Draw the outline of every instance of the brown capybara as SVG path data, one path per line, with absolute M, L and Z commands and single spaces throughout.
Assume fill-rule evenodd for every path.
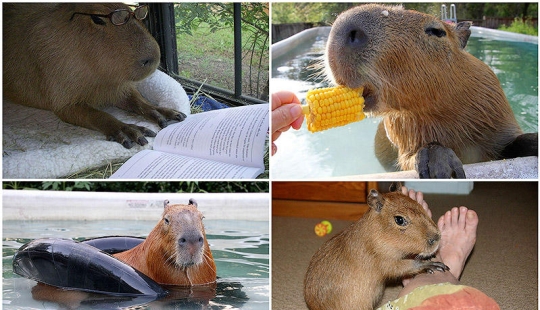
M 130 148 L 136 143 L 143 145 L 148 143 L 145 136 L 155 136 L 155 132 L 143 127 L 124 123 L 99 109 L 106 106 L 114 106 L 141 115 L 165 128 L 168 120 L 182 121 L 186 116 L 182 113 L 168 108 L 156 107 L 143 98 L 136 88 L 136 84 L 154 72 L 159 64 L 160 52 L 158 44 L 139 19 L 143 14 L 134 15 L 131 8 L 123 4 L 102 3 L 98 4 L 82 3 L 12 3 L 3 5 L 3 96 L 15 103 L 53 111 L 62 121 L 102 132 L 107 138 Z M 114 15 L 108 15 L 118 10 L 127 10 L 130 17 L 125 24 L 117 25 L 113 24 Z M 147 10 L 146 6 L 135 10 Z
M 387 168 L 397 165 L 403 170 L 416 169 L 421 177 L 447 178 L 451 177 L 464 178 L 462 163 L 471 163 L 511 157 L 537 155 L 537 134 L 523 134 L 495 75 L 487 65 L 464 50 L 470 35 L 470 22 L 451 24 L 441 21 L 433 16 L 395 6 L 368 4 L 350 9 L 340 14 L 333 25 L 329 37 L 326 50 L 326 64 L 329 76 L 335 83 L 353 88 L 364 86 L 365 111 L 373 115 L 383 117 L 376 136 L 375 149 L 379 161 Z
M 439 230 L 420 204 L 398 191 L 382 195 L 373 189 L 367 199 L 370 209 L 361 219 L 322 245 L 312 258 L 304 280 L 304 297 L 309 309 L 348 309 L 371 310 L 380 301 L 387 279 L 397 279 L 427 271 L 445 271 L 449 268 L 442 263 L 428 260 L 438 249 L 441 235 Z
M 127 251 L 115 254 L 114 256 L 148 276 L 158 283 L 165 284 L 188 286 L 208 284 L 216 282 L 216 267 L 205 234 L 204 226 L 202 222 L 203 216 L 197 208 L 197 204 L 192 198 L 188 205 L 176 204 L 170 204 L 166 200 L 162 218 L 148 236 L 143 243 Z

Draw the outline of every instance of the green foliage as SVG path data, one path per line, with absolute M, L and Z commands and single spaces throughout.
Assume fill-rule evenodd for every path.
M 28 190 L 26 189 L 43 190 L 68 191 L 116 192 L 136 192 L 159 193 L 228 193 L 269 192 L 269 182 L 200 182 L 194 181 L 172 182 L 74 182 L 52 181 L 45 181 L 43 182 L 3 182 L 3 189 Z
M 82 191 L 80 190 L 90 191 L 90 188 L 91 182 L 83 181 L 85 182 L 70 182 L 50 181 L 46 181 L 42 183 L 42 189 L 44 190 L 67 191 L 78 191 L 76 190 Z
M 207 41 L 228 42 L 217 46 L 215 42 L 204 51 L 204 58 L 211 58 L 208 53 L 224 48 L 223 53 L 232 55 L 233 49 L 233 3 L 180 3 L 175 5 L 176 30 L 180 38 L 184 33 L 194 37 L 189 40 L 194 43 L 192 48 L 197 48 L 200 43 L 208 46 L 209 42 L 200 42 Z M 268 15 L 269 3 L 241 3 L 241 20 L 243 60 L 248 59 L 249 67 L 246 79 L 249 83 L 249 92 L 252 96 L 261 98 L 268 95 L 263 88 L 268 81 L 269 37 L 269 20 Z M 220 68 L 216 68 L 216 63 L 208 61 L 208 66 L 215 71 L 216 75 L 221 75 Z M 217 35 L 200 36 L 200 30 L 208 28 L 208 33 Z M 220 62 L 232 62 L 233 55 L 228 60 L 220 60 Z M 191 76 L 193 72 L 185 71 L 185 76 Z M 222 81 L 220 87 L 232 89 L 231 86 L 224 86 Z M 179 42 L 179 46 L 185 44 L 185 42 Z M 201 62 L 202 66 L 206 65 Z
M 333 22 L 338 14 L 350 7 L 359 5 L 359 3 L 279 3 L 272 3 L 272 22 L 276 24 L 289 23 L 321 23 L 329 25 Z M 459 19 L 481 20 L 484 16 L 493 17 L 508 17 L 525 16 L 534 18 L 538 16 L 538 3 L 518 3 L 512 2 L 510 3 L 456 3 L 456 10 Z M 398 5 L 402 4 L 405 8 L 415 10 L 440 17 L 441 11 L 441 3 L 410 3 L 384 3 L 390 5 Z M 449 3 L 447 7 L 449 10 Z
M 516 17 L 510 26 L 503 25 L 498 29 L 500 30 L 512 32 L 516 33 L 529 35 L 538 36 L 538 28 L 534 26 L 534 25 L 530 19 L 517 18 Z
M 336 18 L 338 14 L 347 9 L 357 5 L 353 3 L 313 3 L 303 2 L 299 3 L 281 2 L 274 2 L 272 5 L 272 23 L 276 24 L 291 23 L 316 23 L 326 25 L 331 25 Z

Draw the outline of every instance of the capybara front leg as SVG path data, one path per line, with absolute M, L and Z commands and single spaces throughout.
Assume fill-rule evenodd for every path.
M 466 178 L 463 168 L 463 164 L 452 149 L 443 146 L 435 142 L 433 142 L 419 149 L 416 155 L 416 169 L 420 178 Z
M 505 147 L 501 154 L 502 158 L 510 158 L 530 156 L 538 156 L 538 133 L 527 133 L 518 136 L 515 140 Z
M 55 114 L 62 120 L 68 123 L 94 130 L 99 131 L 106 135 L 107 139 L 111 141 L 115 141 L 121 144 L 126 148 L 131 148 L 135 142 L 140 145 L 146 145 L 148 142 L 145 137 L 153 137 L 156 135 L 153 131 L 141 126 L 130 124 L 126 124 L 118 120 L 109 114 L 86 105 L 81 104 L 64 107 L 60 110 L 55 111 Z
M 137 90 L 133 88 L 130 95 L 128 96 L 126 100 L 117 104 L 117 107 L 135 113 L 144 117 L 151 121 L 155 122 L 162 128 L 166 128 L 170 121 L 179 122 L 184 120 L 187 116 L 185 114 L 179 111 L 165 107 L 161 107 L 155 106 L 148 102 Z

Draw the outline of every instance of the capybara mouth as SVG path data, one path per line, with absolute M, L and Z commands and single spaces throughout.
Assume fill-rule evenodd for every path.
M 418 260 L 428 260 L 434 257 L 438 247 L 433 251 L 431 252 L 425 252 L 419 253 L 413 254 L 415 253 L 410 253 L 406 255 L 403 256 L 403 259 Z
M 433 244 L 428 246 L 428 248 L 426 248 L 424 252 L 418 253 L 409 253 L 404 255 L 402 259 L 422 260 L 427 260 L 433 258 L 439 248 L 440 242 L 438 241 Z
M 364 99 L 364 111 L 369 112 L 376 110 L 377 106 L 377 101 L 376 96 L 372 89 L 369 85 L 364 85 L 362 96 Z

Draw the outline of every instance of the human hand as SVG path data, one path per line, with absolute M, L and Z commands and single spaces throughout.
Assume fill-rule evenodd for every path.
M 291 127 L 297 130 L 300 128 L 304 120 L 304 116 L 300 105 L 300 101 L 295 94 L 289 91 L 280 91 L 272 94 L 272 156 L 277 152 L 277 147 L 274 142 L 274 141 L 278 139 L 282 132 L 288 131 Z

